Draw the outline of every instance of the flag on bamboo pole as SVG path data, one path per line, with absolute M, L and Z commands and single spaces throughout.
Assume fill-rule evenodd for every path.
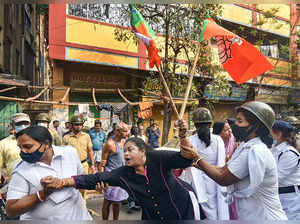
M 262 53 L 251 44 L 244 39 L 224 28 L 219 26 L 213 19 L 209 18 L 204 21 L 204 23 L 202 31 L 200 35 L 200 41 L 207 40 L 213 37 L 217 39 L 218 52 L 220 61 L 225 69 L 237 84 L 241 84 L 251 79 L 256 77 L 273 68 L 273 66 L 266 58 Z
M 129 6 L 131 10 L 131 20 L 130 20 L 133 31 L 136 35 L 146 46 L 148 52 L 149 64 L 149 68 L 153 68 L 155 64 L 157 68 L 159 68 L 161 61 L 160 57 L 158 54 L 158 50 L 156 47 L 154 40 L 155 33 L 148 25 L 139 11 L 135 8 L 133 4 L 129 4 Z

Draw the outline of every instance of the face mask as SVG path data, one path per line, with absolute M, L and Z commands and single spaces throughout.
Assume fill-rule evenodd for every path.
M 24 129 L 25 129 L 31 125 L 18 125 L 20 126 L 15 126 L 15 132 L 17 133 L 23 130 Z
M 42 144 L 41 144 L 37 150 L 31 153 L 25 153 L 22 151 L 20 152 L 20 156 L 22 159 L 23 160 L 29 163 L 34 163 L 39 162 L 44 152 L 40 152 L 39 149 L 41 148 Z
M 48 128 L 48 124 L 47 123 L 43 123 L 41 122 L 36 125 L 41 126 L 47 128 Z
M 252 129 L 248 130 L 249 129 L 249 125 L 245 127 L 241 127 L 234 124 L 234 128 L 232 129 L 234 137 L 235 137 L 237 141 L 242 141 L 240 142 L 247 140 L 248 136 L 251 134 L 254 129 L 255 128 L 250 128 Z
M 206 145 L 207 148 L 210 144 L 211 138 L 210 129 L 209 125 L 205 126 L 202 126 L 198 128 L 197 133 L 198 136 L 200 140 L 202 140 Z

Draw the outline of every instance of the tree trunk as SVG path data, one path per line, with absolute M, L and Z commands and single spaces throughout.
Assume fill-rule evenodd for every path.
M 162 145 L 166 144 L 168 141 L 168 137 L 171 125 L 172 111 L 172 109 L 170 103 L 166 103 L 164 104 L 163 113 L 164 111 L 163 123 L 162 140 Z
M 164 112 L 162 138 L 162 145 L 163 145 L 168 142 L 168 138 L 169 130 L 171 125 L 171 121 L 172 111 L 170 103 L 166 103 L 165 101 L 163 111 Z M 169 30 L 169 26 L 168 9 L 168 5 L 165 5 L 165 26 L 166 30 L 165 41 L 165 48 L 164 67 L 164 71 L 165 79 L 167 79 L 168 73 L 168 46 Z M 165 89 L 162 91 L 164 96 L 168 96 L 166 91 Z

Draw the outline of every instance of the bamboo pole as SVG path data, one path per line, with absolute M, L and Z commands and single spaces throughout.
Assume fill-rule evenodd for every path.
M 36 99 L 40 97 L 43 93 L 47 91 L 49 87 L 48 86 L 46 87 L 38 94 L 36 96 L 25 99 L 25 101 L 31 101 Z
M 198 48 L 194 62 L 189 79 L 186 91 L 185 90 L 184 100 L 180 110 L 180 116 L 179 114 L 180 119 L 182 119 L 184 115 L 185 110 L 189 96 L 190 91 L 192 86 L 193 79 L 196 67 L 197 62 L 199 57 L 200 51 L 200 43 L 198 47 Z
M 127 103 L 132 106 L 139 105 L 140 102 L 132 102 L 127 99 L 121 92 L 118 88 L 118 91 L 120 95 L 126 103 Z M 161 100 L 153 100 L 151 101 L 148 102 L 157 103 L 161 103 Z M 141 103 L 143 103 L 142 101 Z
M 92 91 L 92 95 L 94 104 L 97 109 L 98 107 L 98 105 L 95 94 L 95 88 L 93 88 Z
M 170 98 L 165 96 L 163 96 L 160 94 L 158 94 L 152 91 L 146 90 L 144 90 L 140 88 L 137 88 L 140 90 L 146 93 L 147 92 L 153 95 L 161 98 L 167 101 L 170 101 Z
M 25 86 L 14 86 L 14 88 L 28 88 L 39 89 L 43 89 L 47 87 L 47 86 L 35 86 L 27 85 Z M 109 92 L 113 92 L 117 93 L 117 90 L 115 89 L 96 89 L 95 87 L 95 92 L 102 92 L 104 93 Z M 92 89 L 90 88 L 71 88 L 70 91 L 73 91 L 78 92 L 76 91 L 88 92 Z M 53 90 L 66 90 L 71 87 L 52 87 L 48 86 L 48 88 L 48 89 Z M 136 89 L 121 89 L 122 92 L 136 92 Z M 13 89 L 13 87 L 8 87 L 11 88 Z M 0 92 L 1 94 L 1 89 Z
M 95 87 L 95 93 L 118 93 L 116 89 L 96 89 Z M 71 88 L 71 92 L 89 92 L 90 94 L 91 88 Z M 121 89 L 121 91 L 125 93 L 135 92 L 138 90 L 136 89 Z
M 158 66 L 157 69 L 159 73 L 161 80 L 166 91 L 169 98 L 170 98 L 170 102 L 173 110 L 178 120 L 179 119 L 180 119 L 178 112 L 178 111 L 174 102 L 171 94 L 167 84 L 163 75 L 160 68 Z
M 134 103 L 128 100 L 121 92 L 119 88 L 117 90 L 119 94 L 125 102 L 129 104 L 131 106 L 138 105 L 138 103 Z
M 17 88 L 18 87 L 15 86 L 11 87 L 3 89 L 0 90 L 0 93 L 6 92 Z
M 60 103 L 56 101 L 46 101 L 34 100 L 28 101 L 25 99 L 12 97 L 0 96 L 0 100 L 12 101 L 23 102 L 29 102 L 43 104 L 61 105 L 71 106 L 75 106 L 79 104 L 77 103 Z
M 70 91 L 70 88 L 68 88 L 63 97 L 59 102 L 60 103 L 64 102 Z

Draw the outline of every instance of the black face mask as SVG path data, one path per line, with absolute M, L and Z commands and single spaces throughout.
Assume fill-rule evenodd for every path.
M 231 126 L 232 133 L 235 138 L 236 141 L 240 141 L 239 136 L 238 132 L 239 134 L 239 130 L 238 126 L 233 123 Z
M 234 136 L 236 139 L 236 141 L 246 141 L 249 135 L 252 133 L 255 128 L 256 127 L 253 127 L 249 129 L 250 125 L 249 125 L 245 127 L 241 127 L 237 125 L 234 124 L 232 127 L 232 132 Z
M 41 144 L 38 149 L 31 153 L 25 153 L 22 151 L 20 152 L 20 156 L 22 159 L 23 160 L 29 163 L 34 163 L 39 162 L 44 152 L 40 152 L 39 149 L 41 148 L 42 144 Z
M 210 144 L 211 140 L 210 129 L 210 125 L 204 125 L 202 126 L 201 124 L 201 126 L 197 128 L 197 134 L 200 140 L 202 140 L 206 145 L 207 148 Z

